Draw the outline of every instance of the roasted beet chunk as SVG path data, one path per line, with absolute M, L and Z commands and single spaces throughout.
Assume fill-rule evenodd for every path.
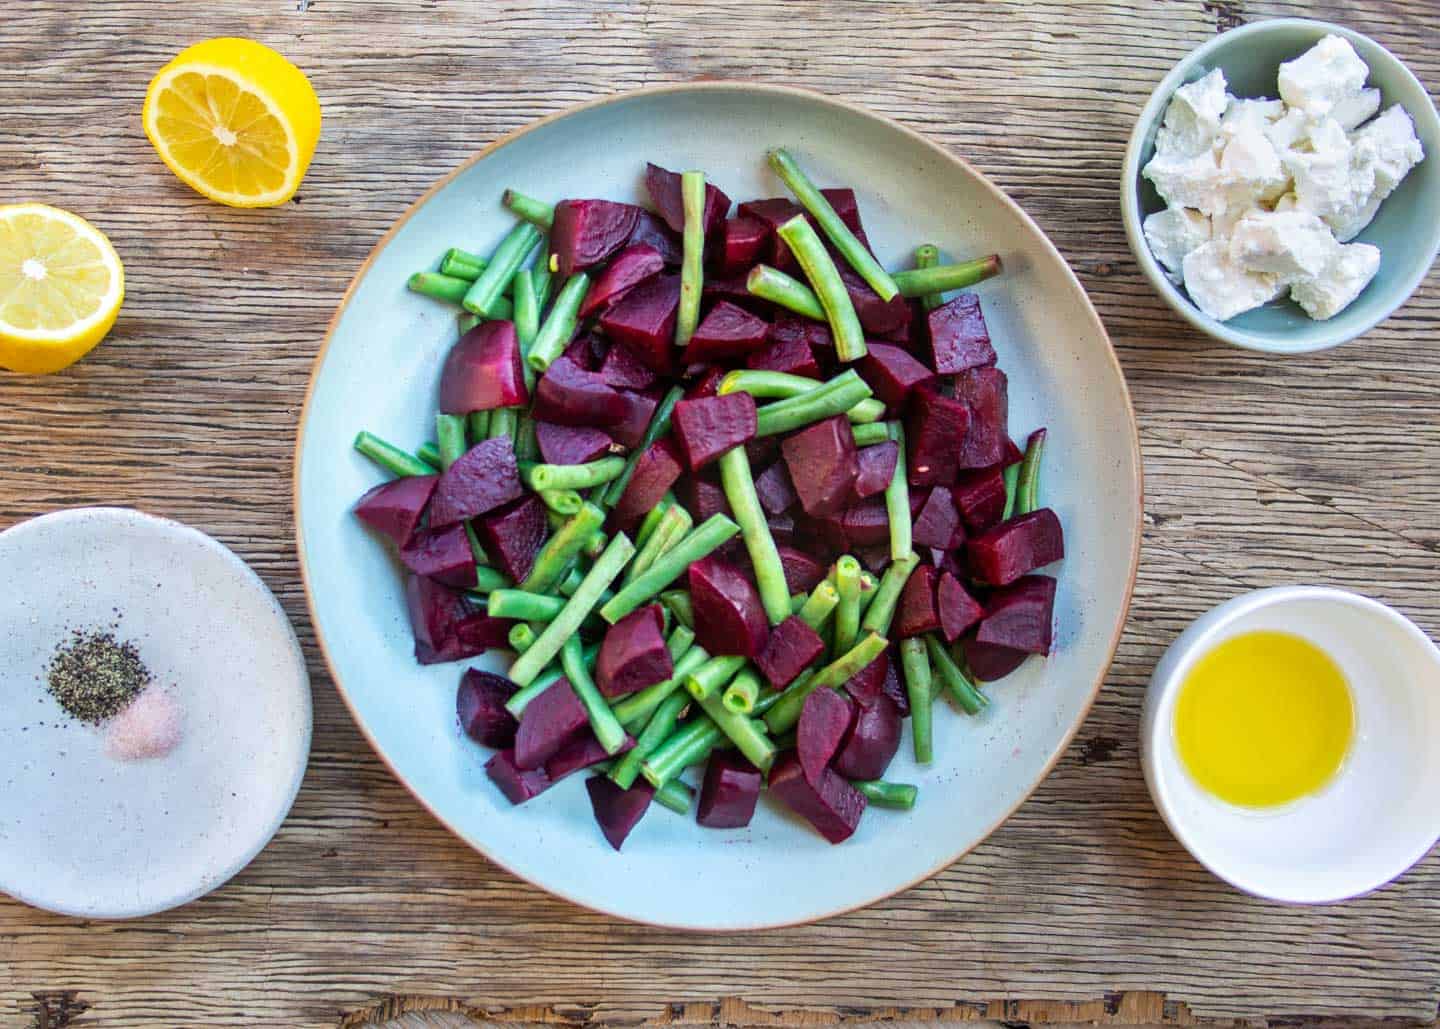
M 790 509 L 798 500 L 784 460 L 776 462 L 755 477 L 756 492 L 761 506 L 769 516 L 778 515 Z
M 804 511 L 813 517 L 822 517 L 840 510 L 849 502 L 853 493 L 853 485 L 859 471 L 853 433 L 845 416 L 839 415 L 816 423 L 786 438 L 782 443 L 782 450 L 791 479 Z
M 895 633 L 900 638 L 922 635 L 939 629 L 941 624 L 936 606 L 936 589 L 938 574 L 931 565 L 921 564 L 914 570 L 902 591 L 895 619 Z
M 983 617 L 984 609 L 949 570 L 941 574 L 936 593 L 936 600 L 942 633 L 947 642 L 953 643 L 958 637 Z
M 908 449 L 908 470 L 910 484 L 918 486 L 953 483 L 959 466 L 958 454 L 970 428 L 971 416 L 969 407 L 963 402 L 946 396 L 926 385 L 921 385 L 913 390 L 906 426 Z
M 593 776 L 587 780 L 586 785 L 594 815 L 606 839 L 618 852 L 627 837 L 646 812 L 654 795 L 654 789 L 648 782 L 641 780 L 627 790 L 623 790 L 605 776 Z
M 964 533 L 951 491 L 944 487 L 936 487 L 930 491 L 914 520 L 913 539 L 917 545 L 943 550 L 949 550 L 959 545 L 964 540 Z
M 763 649 L 756 659 L 756 663 L 770 684 L 777 689 L 785 688 L 824 651 L 824 642 L 815 630 L 797 616 L 791 615 L 771 631 Z
M 872 705 L 879 697 L 883 696 L 883 685 L 890 662 L 888 649 L 844 684 L 846 691 L 861 707 Z
M 642 452 L 635 465 L 633 473 L 612 513 L 612 517 L 617 527 L 626 530 L 639 521 L 659 502 L 675 483 L 682 471 L 682 459 L 672 439 L 668 437 L 658 440 Z
M 1007 495 L 1003 474 L 999 467 L 961 474 L 951 492 L 952 497 L 966 527 L 971 534 L 984 532 L 999 523 L 1003 516 Z
M 463 674 L 457 692 L 457 714 L 461 728 L 470 738 L 485 746 L 502 750 L 513 746 L 518 722 L 504 706 L 518 687 L 507 678 L 483 670 L 471 668 Z
M 832 769 L 826 769 L 819 782 L 813 784 L 806 779 L 797 754 L 791 749 L 780 754 L 770 772 L 769 785 L 771 792 L 797 813 L 806 819 L 832 844 L 842 842 L 853 834 L 866 807 L 866 798 Z
M 518 498 L 523 491 L 519 478 L 511 440 L 498 438 L 483 441 L 472 447 L 456 461 L 441 476 L 430 504 L 429 512 L 431 528 L 444 527 L 485 513 Z
M 960 468 L 984 468 L 1003 462 L 1010 442 L 1008 432 L 1008 390 L 1006 375 L 996 367 L 974 368 L 955 377 L 956 397 L 967 404 L 971 414 L 969 429 L 959 450 L 958 463 Z
M 582 271 L 607 259 L 625 244 L 633 232 L 640 209 L 633 205 L 598 199 L 562 200 L 555 207 L 553 225 L 550 236 L 551 252 L 556 261 L 556 269 L 561 276 L 567 278 L 578 271 Z
M 588 730 L 588 720 L 584 708 L 567 678 L 562 677 L 530 701 L 521 716 L 516 735 L 516 762 L 519 767 L 529 769 L 539 768 L 558 751 Z
M 967 554 L 972 575 L 979 581 L 992 586 L 1006 586 L 1028 573 L 1064 557 L 1063 533 L 1059 519 L 1051 509 L 1044 508 L 1011 519 L 967 542 Z
M 696 471 L 734 447 L 743 444 L 756 435 L 756 407 L 753 397 L 746 393 L 738 392 L 725 395 L 682 400 L 675 405 L 672 416 L 672 426 L 691 471 Z
M 869 707 L 860 706 L 848 737 L 832 762 L 835 771 L 850 780 L 874 780 L 882 777 L 899 748 L 902 731 L 901 718 L 898 707 L 882 692 Z
M 979 297 L 972 293 L 963 293 L 928 313 L 927 319 L 931 364 L 937 373 L 944 375 L 961 373 L 970 369 L 993 365 L 996 357 L 981 309 Z
M 562 425 L 545 421 L 537 421 L 535 425 L 538 444 L 544 461 L 555 465 L 573 465 L 586 463 L 606 456 L 613 440 L 605 431 L 591 427 Z
M 618 389 L 631 390 L 647 390 L 655 384 L 657 375 L 637 359 L 629 348 L 622 346 L 611 346 L 607 352 L 598 370 L 601 377 L 606 383 Z
M 895 441 L 886 441 L 881 443 L 861 448 L 857 452 L 858 473 L 854 486 L 855 499 L 864 499 L 881 493 L 893 479 L 898 460 L 899 446 Z
M 476 563 L 463 524 L 455 524 L 441 529 L 416 531 L 400 550 L 401 562 L 413 573 L 431 578 L 457 588 L 470 588 L 476 584 Z
M 834 756 L 840 748 L 854 720 L 854 707 L 849 699 L 832 689 L 819 689 L 812 692 L 805 700 L 797 727 L 797 753 L 806 779 L 812 783 L 820 781 Z
M 996 591 L 990 598 L 976 634 L 977 642 L 1007 647 L 1029 653 L 1049 655 L 1053 641 L 1053 611 L 1057 580 L 1044 575 L 1026 575 L 1009 586 Z
M 867 344 L 868 353 L 857 367 L 861 375 L 887 407 L 887 411 L 892 414 L 900 412 L 915 386 L 934 380 L 936 374 L 899 346 L 874 342 Z
M 627 247 L 642 244 L 650 246 L 658 252 L 666 266 L 679 266 L 683 259 L 683 246 L 680 234 L 672 232 L 660 217 L 648 211 L 641 209 L 637 216 L 635 226 L 626 242 Z
M 441 375 L 439 406 L 442 412 L 459 415 L 479 411 L 526 404 L 529 399 L 523 376 L 520 348 L 514 325 L 509 321 L 484 321 L 465 334 L 449 351 Z
M 652 163 L 647 163 L 645 178 L 646 189 L 656 210 L 671 230 L 677 233 L 683 233 L 685 219 L 680 174 L 663 168 Z M 706 186 L 703 219 L 706 236 L 726 218 L 730 205 L 730 198 L 722 191 L 707 180 Z
M 406 582 L 407 606 L 415 642 L 415 655 L 418 662 L 425 665 L 458 660 L 476 656 L 493 647 L 506 647 L 510 621 L 492 618 L 473 606 L 460 591 L 419 575 L 412 575 Z
M 697 811 L 697 824 L 711 828 L 737 828 L 747 826 L 752 818 L 759 796 L 763 775 L 740 755 L 730 751 L 716 751 L 710 758 L 703 781 Z
M 609 308 L 600 318 L 600 325 L 608 337 L 629 349 L 647 367 L 658 374 L 669 374 L 674 346 L 675 324 L 680 294 L 680 277 L 676 275 L 660 275 L 647 280 L 629 291 Z
M 659 399 L 654 390 L 645 392 L 626 390 L 620 390 L 621 395 L 626 407 L 625 417 L 619 422 L 606 428 L 606 433 L 617 443 L 629 449 L 635 449 L 641 445 L 654 414 Z
M 750 369 L 777 371 L 817 379 L 821 377 L 821 368 L 810 345 L 801 339 L 789 339 L 774 342 L 746 356 L 745 365 Z
M 623 248 L 598 276 L 590 287 L 579 310 L 579 317 L 587 318 L 605 309 L 633 287 L 657 275 L 663 270 L 664 264 L 660 251 L 648 244 L 641 243 Z
M 683 476 L 674 488 L 677 496 L 696 524 L 702 523 L 717 513 L 730 514 L 730 508 L 721 485 L 707 474 L 701 475 L 693 475 Z
M 827 575 L 827 567 L 810 553 L 793 546 L 777 541 L 777 550 L 784 573 L 787 586 L 791 593 L 810 593 Z
M 658 604 L 650 604 L 636 610 L 610 627 L 607 631 L 596 660 L 594 681 L 606 697 L 618 697 L 668 679 L 673 673 L 673 662 L 663 638 L 663 614 Z
M 404 477 L 377 485 L 362 496 L 355 506 L 355 514 L 363 523 L 388 537 L 398 547 L 403 547 L 415 533 L 438 482 L 438 475 Z
M 623 420 L 628 410 L 625 399 L 596 372 L 586 371 L 567 356 L 562 356 L 553 362 L 537 383 L 533 414 L 537 419 L 570 426 L 612 426 Z
M 1005 677 L 1018 668 L 1031 655 L 1025 651 L 978 641 L 975 634 L 971 633 L 962 638 L 961 644 L 968 670 L 974 677 L 982 682 L 992 682 Z
M 722 247 L 720 262 L 722 273 L 733 275 L 744 272 L 759 261 L 771 235 L 769 227 L 759 220 L 743 215 L 726 221 L 723 226 Z
M 504 749 L 492 756 L 485 766 L 486 773 L 512 804 L 521 804 L 544 791 L 551 783 L 543 769 L 522 770 L 516 763 L 514 749 Z
M 897 293 L 890 301 L 883 301 L 864 279 L 844 261 L 837 261 L 837 267 L 862 326 L 867 333 L 883 336 L 906 327 L 910 321 L 911 313 L 905 298 Z
M 764 347 L 767 343 L 771 327 L 766 322 L 735 304 L 722 300 L 716 304 L 698 325 L 685 351 L 685 360 L 692 364 L 741 358 Z
M 688 581 L 694 613 L 696 640 L 712 655 L 729 654 L 755 658 L 763 650 L 768 628 L 762 604 L 755 586 L 740 568 L 725 559 L 711 555 L 692 564 L 689 569 Z
M 579 737 L 564 746 L 545 762 L 544 770 L 551 783 L 556 782 L 575 772 L 592 766 L 611 757 L 592 733 L 582 733 Z M 616 755 L 622 754 L 634 747 L 634 739 L 627 735 Z
M 804 211 L 796 203 L 788 198 L 769 198 L 741 203 L 737 209 L 739 215 L 753 218 L 765 224 L 771 232 L 769 260 L 778 269 L 789 272 L 798 269 L 798 264 L 786 243 L 774 232 L 784 223 Z
M 486 553 L 500 570 L 515 583 L 522 582 L 530 573 L 536 556 L 547 535 L 547 521 L 545 505 L 538 496 L 531 494 L 505 507 L 481 517 L 475 524 L 475 531 Z

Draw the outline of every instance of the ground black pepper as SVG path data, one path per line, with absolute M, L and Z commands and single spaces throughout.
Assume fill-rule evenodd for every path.
M 142 661 L 134 644 L 128 641 L 118 641 L 111 630 L 76 630 L 71 631 L 69 639 L 57 645 L 47 672 L 47 689 L 64 710 L 73 717 L 86 723 L 98 723 L 118 713 L 151 682 L 151 673 Z

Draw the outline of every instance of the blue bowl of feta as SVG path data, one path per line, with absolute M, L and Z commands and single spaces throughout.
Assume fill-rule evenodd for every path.
M 1129 242 L 1141 269 L 1179 315 L 1210 336 L 1245 348 L 1276 353 L 1301 353 L 1333 347 L 1363 334 L 1401 306 L 1425 277 L 1440 250 L 1440 117 L 1423 86 L 1394 55 L 1367 37 L 1339 26 L 1305 19 L 1278 19 L 1249 24 L 1224 33 L 1189 54 L 1161 81 L 1138 120 L 1128 145 L 1122 184 L 1122 213 Z

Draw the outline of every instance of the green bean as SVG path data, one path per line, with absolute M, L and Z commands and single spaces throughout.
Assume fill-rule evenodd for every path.
M 861 566 L 853 556 L 845 555 L 837 560 L 835 568 L 836 588 L 838 595 L 835 623 L 835 649 L 841 653 L 852 648 L 858 635 L 860 615 L 859 607 Z
M 1020 463 L 1014 463 L 1005 467 L 1002 473 L 1005 487 L 1006 495 L 1005 503 L 1002 514 L 1002 521 L 1008 520 L 1014 515 L 1018 497 L 1018 481 L 1020 469 Z
M 871 572 L 863 571 L 860 578 L 860 613 L 862 621 L 878 590 L 879 581 Z
M 915 264 L 917 269 L 933 268 L 940 265 L 940 254 L 938 248 L 932 244 L 924 244 L 915 249 Z M 943 304 L 943 297 L 939 291 L 922 294 L 920 298 L 922 309 L 928 312 Z
M 769 154 L 769 163 L 823 230 L 836 249 L 883 300 L 888 302 L 898 292 L 895 283 L 869 250 L 845 224 L 828 200 L 814 185 L 785 149 L 776 149 Z
M 820 582 L 801 606 L 796 615 L 812 629 L 819 633 L 837 607 L 841 599 L 836 585 L 827 579 Z
M 595 530 L 586 540 L 581 551 L 584 556 L 593 560 L 602 552 L 609 541 L 608 535 L 602 530 Z
M 1037 510 L 1040 505 L 1038 495 L 1041 464 L 1047 433 L 1046 429 L 1042 428 L 1032 433 L 1028 440 L 1024 456 L 1019 468 L 1016 492 L 1015 515 L 1024 515 Z
M 944 686 L 966 714 L 977 715 L 989 704 L 989 700 L 969 679 L 959 667 L 945 646 L 932 634 L 926 636 L 925 643 L 931 664 Z
M 512 282 L 512 298 L 515 329 L 522 359 L 521 364 L 527 391 L 533 390 L 536 376 L 534 370 L 525 359 L 529 352 L 539 331 L 539 306 L 534 292 L 531 271 L 522 268 L 516 272 Z
M 612 508 L 623 494 L 641 454 L 669 431 L 674 406 L 684 395 L 684 390 L 678 385 L 670 389 L 657 406 L 640 444 L 626 459 L 625 469 L 620 476 L 610 483 L 602 497 L 601 505 L 607 509 Z
M 913 551 L 913 530 L 906 465 L 906 441 L 903 426 L 898 420 L 889 425 L 891 438 L 898 444 L 896 465 L 891 481 L 886 487 L 884 493 L 889 528 L 890 550 L 891 559 L 897 561 Z
M 500 317 L 498 310 L 516 272 L 541 239 L 539 229 L 527 222 L 519 222 L 505 237 L 492 255 L 486 268 L 470 286 L 463 299 L 465 309 L 486 318 Z
M 521 585 L 522 589 L 536 593 L 549 593 L 565 576 L 570 566 L 593 532 L 604 524 L 605 513 L 593 505 L 587 504 L 557 532 L 548 539 L 539 552 L 529 574 Z
M 472 282 L 483 272 L 488 263 L 486 259 L 458 248 L 451 247 L 443 256 L 439 268 L 441 274 L 463 279 Z
M 751 764 L 763 772 L 768 772 L 775 758 L 776 748 L 768 736 L 763 723 L 758 723 L 747 715 L 737 713 L 726 708 L 719 695 L 713 694 L 697 700 L 701 709 L 735 745 Z
M 850 784 L 866 797 L 869 802 L 875 806 L 900 810 L 909 810 L 913 808 L 918 794 L 918 788 L 911 784 L 890 782 L 882 780 L 855 781 Z
M 612 480 L 624 470 L 624 459 L 616 455 L 577 465 L 559 465 L 540 463 L 522 469 L 522 478 L 533 490 L 585 490 Z
M 511 583 L 505 575 L 497 570 L 481 564 L 477 569 L 477 584 L 470 589 L 472 594 L 482 601 L 490 593 L 496 590 L 510 587 Z
M 569 569 L 565 577 L 559 584 L 558 588 L 561 594 L 568 597 L 573 594 L 583 580 L 583 573 L 579 568 L 572 565 Z
M 461 304 L 471 285 L 469 280 L 435 272 L 416 272 L 407 281 L 407 289 L 416 293 L 453 304 Z
M 521 622 L 511 627 L 507 635 L 508 641 L 512 650 L 519 655 L 529 649 L 535 641 L 537 635 L 529 624 Z
M 536 299 L 537 309 L 542 315 L 550 297 L 550 292 L 555 280 L 549 267 L 550 253 L 549 237 L 543 240 L 530 269 L 532 282 L 532 288 Z
M 439 455 L 442 469 L 447 469 L 464 454 L 467 448 L 466 429 L 466 420 L 464 416 L 441 413 L 436 414 L 436 429 Z
M 502 195 L 502 203 L 517 216 L 547 231 L 553 227 L 554 208 L 550 205 L 512 189 L 506 189 Z
M 511 588 L 502 588 L 490 591 L 487 603 L 487 614 L 493 618 L 519 620 L 525 622 L 553 620 L 563 608 L 565 602 L 563 598 Z
M 441 462 L 438 445 L 430 440 L 416 448 L 415 457 L 430 467 L 427 474 L 433 474 L 439 471 Z
M 688 814 L 693 804 L 695 790 L 681 780 L 671 780 L 655 790 L 653 800 L 673 812 L 683 815 Z M 607 774 L 611 772 L 618 762 L 606 759 L 589 767 L 597 774 Z
M 637 546 L 643 549 L 657 530 L 665 514 L 675 503 L 675 499 L 672 493 L 667 492 L 646 514 L 642 519 L 636 533 Z
M 757 399 L 788 399 L 808 394 L 822 385 L 819 381 L 803 376 L 782 372 L 754 369 L 743 369 L 729 372 L 722 380 L 717 391 L 721 395 L 744 391 Z M 874 397 L 856 403 L 846 414 L 853 423 L 874 423 L 884 416 L 885 404 Z M 875 442 L 886 437 L 880 436 Z
M 536 433 L 537 429 L 535 420 L 527 414 L 521 418 L 517 427 L 515 439 L 515 449 L 517 460 L 524 460 L 537 462 L 541 456 Z
M 918 562 L 918 557 L 912 552 L 888 565 L 882 577 L 874 597 L 862 618 L 861 625 L 862 631 L 884 634 L 888 633 L 898 602 L 900 594 Z
M 998 274 L 1003 270 L 999 255 L 991 255 L 984 258 L 958 263 L 898 272 L 893 277 L 901 295 L 911 298 L 968 287 Z
M 480 317 L 462 309 L 457 316 L 457 324 L 459 335 L 462 337 L 483 322 Z
M 690 596 L 687 590 L 669 590 L 660 593 L 660 600 L 662 604 L 680 624 L 693 629 L 694 625 L 694 614 Z
M 566 676 L 585 710 L 595 737 L 607 754 L 614 756 L 625 744 L 626 733 L 593 680 L 584 659 L 581 641 L 577 633 L 572 632 L 564 638 L 560 651 L 562 666 Z M 530 651 L 526 651 L 516 662 L 523 661 Z M 511 681 L 515 680 L 512 666 Z
M 578 319 L 578 312 L 589 286 L 589 277 L 583 272 L 571 276 L 562 288 L 534 340 L 526 361 L 535 372 L 543 373 L 555 359 L 559 357 L 574 335 Z
M 725 709 L 739 715 L 749 715 L 752 711 L 761 691 L 762 681 L 758 672 L 752 668 L 747 668 L 738 673 L 727 687 L 721 699 Z
M 826 313 L 835 345 L 836 357 L 843 364 L 863 358 L 867 352 L 863 330 L 846 287 L 832 259 L 813 228 L 803 215 L 797 215 L 779 227 L 777 233 L 791 249 L 800 264 Z
M 687 570 L 690 564 L 708 555 L 739 532 L 739 525 L 723 514 L 717 513 L 690 533 L 686 538 L 659 558 L 646 572 L 624 587 L 601 610 L 601 615 L 612 624 L 650 600 Z
M 672 676 L 668 679 L 640 690 L 621 699 L 612 707 L 618 719 L 631 731 L 644 724 L 666 698 L 677 693 L 688 696 L 683 687 L 685 678 L 709 659 L 709 654 L 697 645 L 693 645 L 682 655 L 676 659 Z
M 637 734 L 635 746 L 622 757 L 610 771 L 609 776 L 621 789 L 629 789 L 639 775 L 642 762 L 674 731 L 680 713 L 691 701 L 684 692 L 676 692 L 667 697 L 657 708 L 641 732 Z
M 722 487 L 741 532 L 753 569 L 763 607 L 771 625 L 778 624 L 790 615 L 789 591 L 783 567 L 764 512 L 760 506 L 745 446 L 735 446 L 719 458 Z
M 549 510 L 563 516 L 571 516 L 578 512 L 585 502 L 577 491 L 568 490 L 538 490 L 538 494 Z
M 723 733 L 713 720 L 706 717 L 698 717 L 690 720 L 678 729 L 642 762 L 641 773 L 658 790 L 690 766 L 704 760 L 723 738 Z
M 850 369 L 838 375 L 803 395 L 761 406 L 757 412 L 757 437 L 789 432 L 838 414 L 844 414 L 857 404 L 872 395 L 872 390 L 854 370 Z
M 366 431 L 360 431 L 352 442 L 355 449 L 392 474 L 399 477 L 431 475 L 435 473 L 435 468 L 384 440 Z
M 676 318 L 675 345 L 680 348 L 687 345 L 697 326 L 703 282 L 703 255 L 705 240 L 706 181 L 702 171 L 684 171 L 681 176 L 681 186 L 684 220 L 682 244 L 681 294 Z
M 745 656 L 733 655 L 723 655 L 712 657 L 696 669 L 686 678 L 684 685 L 688 693 L 697 700 L 702 700 L 712 695 L 737 675 L 747 662 Z
M 519 657 L 510 669 L 510 679 L 521 686 L 530 682 L 555 655 L 568 638 L 574 636 L 578 645 L 577 630 L 599 601 L 600 596 L 619 574 L 634 552 L 633 543 L 622 533 L 617 533 L 586 574 L 579 589 L 567 600 L 563 609 L 541 632 L 532 647 Z
M 559 662 L 555 662 L 548 666 L 529 684 L 516 691 L 505 704 L 506 709 L 518 719 L 531 701 L 556 683 L 566 677 Z M 598 652 L 600 644 L 596 643 L 585 647 L 583 657 L 587 664 L 593 663 Z
M 471 444 L 477 443 L 489 438 L 489 429 L 491 412 L 487 410 L 470 412 L 467 418 L 468 439 Z
M 933 757 L 932 707 L 933 701 L 933 679 L 931 667 L 924 642 L 918 637 L 911 637 L 900 641 L 899 651 L 910 708 L 915 759 L 920 763 L 929 763 Z
M 747 274 L 746 289 L 752 295 L 771 302 L 801 316 L 823 322 L 827 320 L 826 312 L 815 292 L 798 280 L 768 265 L 758 264 Z
M 659 521 L 627 569 L 622 580 L 622 586 L 627 585 L 652 566 L 655 561 L 684 537 L 693 528 L 693 520 L 686 508 L 674 503 L 666 508 Z
M 879 444 L 889 440 L 889 426 L 885 423 L 878 422 L 865 424 L 857 424 L 852 427 L 852 432 L 857 447 L 869 446 Z
M 876 659 L 888 647 L 888 641 L 880 634 L 868 632 L 852 648 L 812 675 L 799 677 L 779 696 L 764 718 L 771 732 L 776 734 L 784 732 L 794 726 L 798 720 L 806 698 L 816 689 L 825 688 L 838 689 Z
M 666 642 L 667 650 L 673 662 L 678 661 L 691 649 L 695 642 L 696 636 L 691 626 L 681 624 L 675 626 Z

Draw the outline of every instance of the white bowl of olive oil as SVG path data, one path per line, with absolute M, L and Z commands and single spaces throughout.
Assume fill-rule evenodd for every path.
M 1142 763 L 1152 798 L 1176 838 L 1213 873 L 1248 893 L 1288 903 L 1326 903 L 1365 893 L 1394 879 L 1423 857 L 1440 837 L 1440 651 L 1412 621 L 1381 603 L 1336 588 L 1298 586 L 1263 589 L 1231 599 L 1201 616 L 1172 644 L 1155 669 L 1146 696 L 1142 727 Z

